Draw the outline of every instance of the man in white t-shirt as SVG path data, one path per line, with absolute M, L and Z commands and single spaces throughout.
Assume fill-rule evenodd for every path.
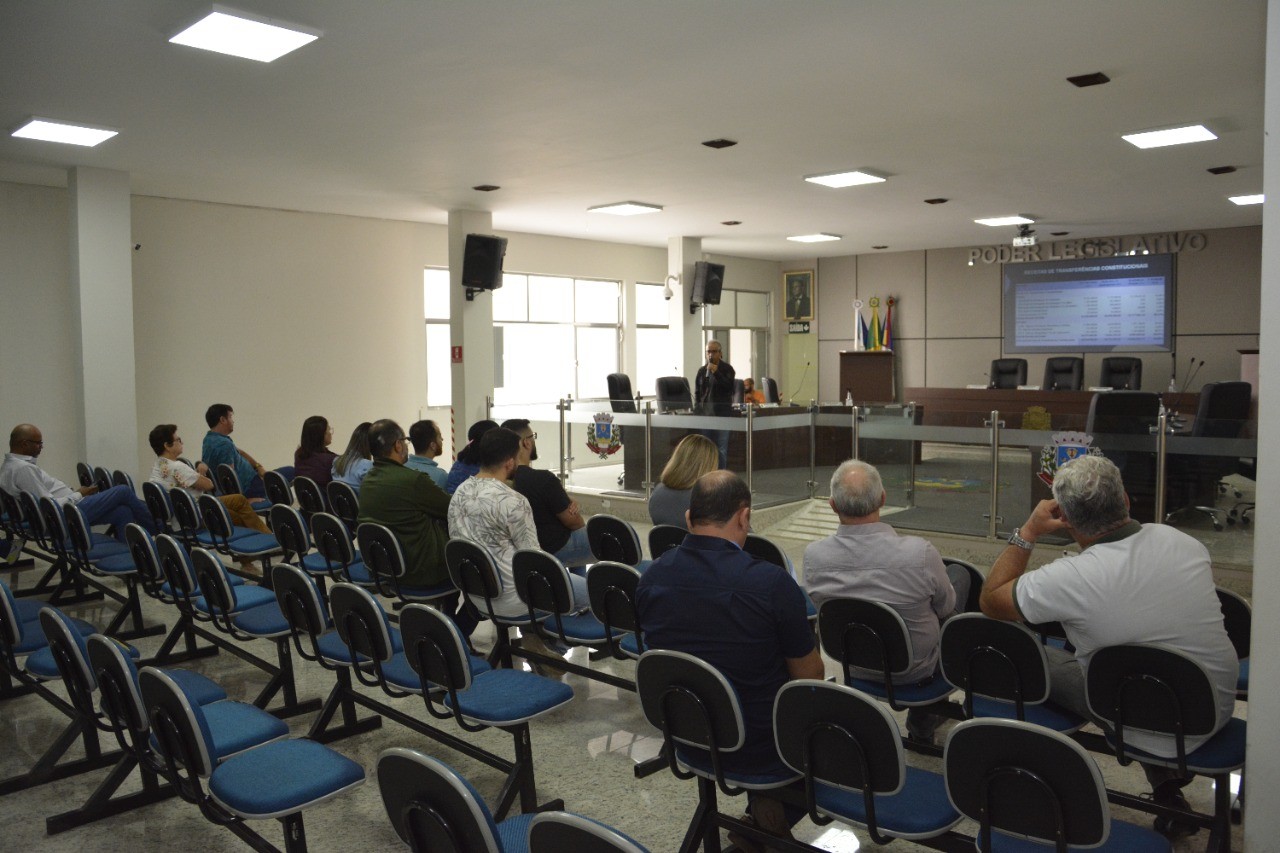
M 1048 647 L 1052 700 L 1092 719 L 1085 701 L 1085 670 L 1093 653 L 1100 648 L 1127 643 L 1160 643 L 1175 648 L 1200 664 L 1209 676 L 1218 700 L 1215 732 L 1227 723 L 1234 710 L 1238 660 L 1226 633 L 1206 548 L 1194 539 L 1166 525 L 1141 525 L 1128 517 L 1128 499 L 1117 467 L 1102 456 L 1081 456 L 1058 470 L 1053 486 L 1054 500 L 1041 501 L 993 566 L 981 596 L 982 611 L 993 618 L 1034 623 L 1060 621 L 1075 651 L 1073 655 Z M 1066 530 L 1082 549 L 1079 555 L 1064 556 L 1025 576 L 1029 555 L 1039 535 Z M 1187 808 L 1179 789 L 1188 782 L 1167 769 L 1144 764 L 1156 803 Z M 1173 737 L 1125 731 L 1126 743 L 1159 756 L 1176 755 Z M 1184 834 L 1197 828 L 1158 817 L 1155 828 L 1167 834 Z M 1186 738 L 1188 752 L 1208 738 Z
M 208 468 L 202 461 L 194 468 L 179 459 L 183 451 L 183 439 L 177 435 L 177 426 L 173 424 L 162 424 L 155 427 L 148 435 L 149 444 L 158 457 L 148 480 L 159 484 L 167 489 L 182 488 L 196 498 L 214 490 L 215 486 L 210 477 Z M 225 495 L 218 498 L 226 506 L 234 526 L 250 528 L 263 533 L 270 533 L 269 529 L 252 507 L 248 499 L 240 495 Z

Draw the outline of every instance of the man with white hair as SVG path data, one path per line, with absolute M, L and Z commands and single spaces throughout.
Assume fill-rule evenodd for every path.
M 1093 653 L 1100 648 L 1129 643 L 1157 642 L 1172 647 L 1198 662 L 1206 671 L 1218 697 L 1215 732 L 1227 723 L 1234 709 L 1238 661 L 1225 629 L 1206 548 L 1195 539 L 1167 525 L 1141 525 L 1128 516 L 1129 502 L 1117 467 L 1103 456 L 1078 457 L 1058 470 L 1053 486 L 1054 499 L 1040 501 L 994 564 L 981 595 L 981 609 L 991 618 L 1036 623 L 1061 621 L 1075 655 L 1048 647 L 1052 701 L 1092 719 L 1085 698 L 1085 671 Z M 1081 548 L 1081 554 L 1059 558 L 1031 573 L 1025 574 L 1034 543 L 1042 535 L 1065 530 Z M 1157 804 L 1188 808 L 1180 790 L 1188 782 L 1166 768 L 1144 765 Z M 1171 757 L 1177 754 L 1173 737 L 1126 730 L 1125 743 L 1156 755 Z M 1156 818 L 1156 829 L 1168 835 L 1193 833 L 1198 827 L 1161 818 Z M 1209 736 L 1185 739 L 1188 752 L 1200 746 Z
M 836 534 L 808 545 L 802 561 L 805 587 L 818 607 L 827 599 L 853 597 L 871 600 L 890 606 L 901 615 L 910 633 L 914 660 L 909 670 L 894 680 L 898 684 L 913 684 L 931 679 L 938 670 L 940 624 L 964 606 L 969 590 L 969 576 L 962 567 L 946 567 L 934 545 L 917 536 L 901 536 L 879 517 L 887 495 L 876 467 L 858 460 L 847 460 L 836 469 L 831 480 L 831 506 L 842 522 Z M 906 725 L 910 740 L 932 744 L 935 731 L 944 718 L 921 707 L 909 709 Z

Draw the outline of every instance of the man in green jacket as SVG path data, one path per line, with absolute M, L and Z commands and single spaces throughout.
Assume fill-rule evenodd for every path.
M 443 550 L 449 537 L 446 521 L 450 498 L 428 475 L 405 466 L 410 450 L 404 431 L 395 421 L 384 419 L 375 422 L 370 429 L 369 442 L 374 464 L 361 486 L 359 498 L 359 522 L 380 524 L 390 529 L 399 541 L 405 562 L 405 573 L 401 583 L 406 586 L 427 587 L 449 582 Z M 466 636 L 470 636 L 478 621 L 467 606 L 458 612 L 459 592 L 440 602 L 441 610 L 452 618 Z

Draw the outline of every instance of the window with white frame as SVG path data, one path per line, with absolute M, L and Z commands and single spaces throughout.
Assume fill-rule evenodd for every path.
M 757 382 L 768 373 L 768 349 L 770 294 L 752 291 L 726 289 L 722 291 L 720 304 L 704 306 L 703 322 L 706 340 L 716 339 L 722 344 L 723 358 L 733 366 L 737 378 L 754 377 Z
M 670 338 L 668 304 L 663 294 L 664 285 L 637 283 L 636 291 L 636 373 L 633 391 L 643 396 L 654 396 L 657 378 L 674 374 L 676 359 L 672 355 L 672 343 Z
M 427 403 L 428 407 L 447 407 L 452 404 L 451 387 L 451 344 L 449 288 L 450 278 L 449 269 L 429 268 L 424 270 L 424 315 L 426 331 Z

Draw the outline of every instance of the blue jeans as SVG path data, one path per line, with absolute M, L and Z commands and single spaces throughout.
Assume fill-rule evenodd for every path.
M 719 459 L 719 467 L 722 469 L 727 469 L 727 460 L 730 437 L 730 432 L 726 430 L 700 430 L 699 433 L 714 442 L 717 446 Z
M 585 526 L 571 532 L 569 540 L 555 555 L 566 567 L 574 567 L 583 566 L 595 560 L 591 550 Z
M 152 515 L 146 506 L 127 485 L 118 485 L 99 493 L 87 496 L 80 500 L 77 505 L 89 526 L 110 525 L 117 540 L 125 542 L 125 526 L 131 522 L 137 523 L 153 535 L 159 532 Z

